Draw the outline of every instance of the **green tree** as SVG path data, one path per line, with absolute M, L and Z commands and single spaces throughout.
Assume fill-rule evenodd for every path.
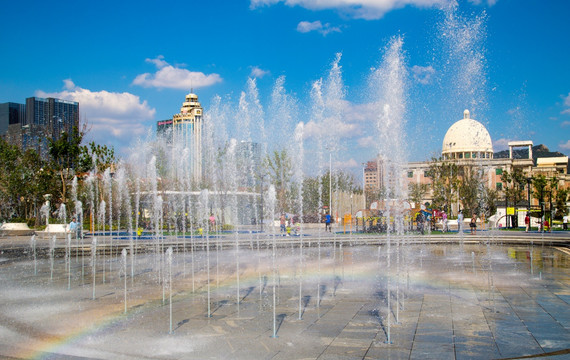
M 504 193 L 507 200 L 510 205 L 515 206 L 525 199 L 525 192 L 526 178 L 523 173 L 521 169 L 516 168 L 510 173 L 505 170 L 501 176 L 501 180 L 505 185 Z
M 75 125 L 70 133 L 63 132 L 57 140 L 49 139 L 49 153 L 52 159 L 52 167 L 59 176 L 61 187 L 61 202 L 66 204 L 67 188 L 69 183 L 75 175 L 75 170 L 79 165 L 79 158 L 81 151 L 81 143 L 84 135 Z
M 265 158 L 264 165 L 270 180 L 270 184 L 274 185 L 276 192 L 277 207 L 279 212 L 289 211 L 291 204 L 291 180 L 293 175 L 291 159 L 289 157 L 285 149 L 279 151 L 275 150 Z
M 113 148 L 106 145 L 99 145 L 94 142 L 90 142 L 89 144 L 80 148 L 78 172 L 82 172 L 83 173 L 88 172 L 96 168 L 98 172 L 104 172 L 108 168 L 117 162 L 118 159 L 115 156 Z
M 18 176 L 17 172 L 18 166 L 18 160 L 21 155 L 20 149 L 16 146 L 8 144 L 4 139 L 0 138 L 0 218 L 6 219 L 14 215 L 15 208 L 17 204 L 18 194 Z
M 543 210 L 544 201 L 545 199 L 547 186 L 548 184 L 546 176 L 541 174 L 532 177 L 533 193 L 533 197 L 537 199 L 539 202 L 540 207 L 541 205 L 541 210 Z
M 331 179 L 330 174 L 328 171 L 320 177 L 306 177 L 303 181 L 303 209 L 305 214 L 319 214 L 321 209 L 320 206 L 326 206 L 330 208 L 330 193 L 329 189 L 332 185 L 333 192 L 337 191 L 355 194 L 362 194 L 362 190 L 355 179 L 353 174 L 339 170 Z
M 57 182 L 57 176 L 53 171 L 40 157 L 35 149 L 28 149 L 23 154 L 18 147 L 9 144 L 0 138 L 0 218 L 5 219 L 12 217 L 16 217 L 22 219 L 30 219 L 34 217 L 38 217 L 39 208 L 43 202 L 43 194 L 49 194 L 59 196 L 60 192 L 60 188 Z
M 567 214 L 568 208 L 566 204 L 568 197 L 570 193 L 570 189 L 566 188 L 567 189 L 559 189 L 556 194 L 556 208 L 555 217 L 556 219 L 560 219 Z
M 553 216 L 555 211 L 556 197 L 558 190 L 558 180 L 556 176 L 553 176 L 547 180 L 547 191 L 549 206 L 549 212 L 551 218 Z
M 416 206 L 421 203 L 421 202 L 425 197 L 429 190 L 429 184 L 408 183 L 408 200 L 416 204 Z
M 460 168 L 453 162 L 443 160 L 441 159 L 432 159 L 429 169 L 428 174 L 432 180 L 433 200 L 433 206 L 437 208 L 443 208 L 449 211 L 451 210 L 451 205 L 457 198 L 460 182 L 459 178 L 460 172 Z
M 482 178 L 481 174 L 478 170 L 473 168 L 469 168 L 469 170 L 464 175 L 460 183 L 458 191 L 459 199 L 463 205 L 466 214 L 471 214 L 480 212 L 479 205 L 481 198 Z
M 481 210 L 485 213 L 486 217 L 493 216 L 496 212 L 497 208 L 496 204 L 499 199 L 499 193 L 497 190 L 485 187 L 483 191 L 482 200 L 482 208 Z

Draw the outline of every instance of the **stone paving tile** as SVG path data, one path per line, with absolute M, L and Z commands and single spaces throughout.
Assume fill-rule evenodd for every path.
M 541 347 L 530 333 L 523 334 L 517 333 L 507 332 L 500 335 L 495 335 L 495 341 L 502 357 L 509 357 L 530 355 L 543 353 Z
M 375 342 L 369 349 L 364 359 L 370 360 L 373 359 L 399 360 L 408 360 L 410 357 L 411 349 L 403 348 L 395 343 L 391 344 L 387 344 L 380 342 Z
M 456 355 L 455 360 L 465 360 L 494 359 L 498 359 L 502 356 L 500 354 L 494 345 L 482 346 L 473 346 L 462 344 L 456 344 L 455 349 Z
M 327 348 L 323 354 L 320 358 L 327 358 L 333 355 L 339 355 L 345 357 L 353 357 L 361 359 L 364 357 L 371 344 L 371 340 L 365 341 L 356 339 L 336 338 Z
M 410 359 L 433 359 L 444 360 L 448 359 L 453 360 L 455 359 L 455 353 L 453 344 L 441 343 L 437 343 L 429 342 L 431 343 L 414 342 Z

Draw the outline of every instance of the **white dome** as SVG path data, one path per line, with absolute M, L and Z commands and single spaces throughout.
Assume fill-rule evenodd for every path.
M 484 125 L 474 119 L 470 119 L 469 111 L 465 110 L 463 119 L 456 122 L 449 128 L 443 140 L 442 155 L 446 158 L 452 159 L 471 158 L 493 158 L 493 151 L 491 138 L 487 130 Z

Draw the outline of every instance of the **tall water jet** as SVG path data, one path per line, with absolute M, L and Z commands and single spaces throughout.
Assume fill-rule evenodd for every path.
M 324 113 L 325 105 L 322 93 L 322 78 L 312 83 L 311 94 L 311 101 L 312 105 L 311 110 L 311 119 L 316 124 L 321 124 L 324 120 Z M 323 200 L 323 183 L 322 179 L 324 174 L 323 165 L 323 139 L 319 136 L 317 140 L 318 186 L 318 215 L 322 218 Z M 321 235 L 322 237 L 321 229 L 319 229 L 318 237 L 317 262 L 317 298 L 316 302 L 317 312 L 317 317 L 320 318 L 320 304 L 321 282 Z M 311 245 L 309 241 L 309 247 Z
M 132 220 L 132 207 L 127 180 L 127 175 L 124 163 L 120 163 L 116 175 L 118 197 L 117 195 L 118 210 L 118 226 L 120 226 L 121 213 L 123 212 L 126 214 L 125 219 L 127 223 L 127 231 L 129 243 L 129 249 L 131 261 L 131 278 L 134 278 L 134 240 Z
M 102 238 L 105 239 L 105 229 L 106 217 L 105 219 L 106 211 L 106 204 L 105 200 L 102 200 L 99 205 L 99 209 L 98 213 L 99 217 L 98 219 L 99 223 L 102 228 L 101 229 L 102 233 L 101 234 Z M 106 253 L 105 248 L 107 244 L 106 243 L 104 239 L 102 244 L 104 251 L 103 251 L 102 282 L 105 283 L 106 281 L 106 267 L 107 257 Z
M 71 234 L 68 234 L 67 237 L 66 251 L 65 255 L 66 271 L 68 275 L 68 285 L 67 289 L 70 290 L 71 288 L 71 258 L 70 260 L 71 254 Z
M 67 221 L 67 211 L 66 206 L 63 202 L 59 207 L 58 212 L 58 218 L 63 225 L 66 225 Z
M 272 236 L 273 240 L 272 245 L 272 256 L 273 288 L 273 333 L 272 337 L 277 339 L 276 314 L 276 293 L 277 275 L 276 252 L 276 239 L 275 226 L 272 225 Z M 275 212 L 276 196 L 275 187 L 270 184 L 267 196 L 268 200 L 267 201 L 269 209 L 270 217 L 271 224 L 275 218 Z
M 50 244 L 49 252 L 50 262 L 50 282 L 53 281 L 54 264 L 55 258 L 56 238 L 55 234 L 51 239 Z
M 166 252 L 166 257 L 168 268 L 168 276 L 167 280 L 169 296 L 169 334 L 172 334 L 172 279 L 172 264 L 173 258 L 172 260 L 173 252 L 172 247 L 169 247 Z
M 207 230 L 205 231 L 206 237 L 206 257 L 207 265 L 206 263 L 207 275 L 207 317 L 211 317 L 211 300 L 210 277 L 210 258 L 209 227 L 209 223 L 207 220 L 208 207 L 209 203 L 209 193 L 206 189 L 201 191 L 199 199 L 199 211 L 198 215 L 203 227 Z
M 387 315 L 387 343 L 391 343 L 390 334 L 392 308 L 391 303 L 391 232 L 396 231 L 398 235 L 395 240 L 399 241 L 403 232 L 404 211 L 402 201 L 407 198 L 401 175 L 406 159 L 404 129 L 406 124 L 407 76 L 403 50 L 403 39 L 399 37 L 394 37 L 387 46 L 380 67 L 373 72 L 369 80 L 369 84 L 372 103 L 378 116 L 376 120 L 378 133 L 379 155 L 381 159 L 383 182 L 386 189 L 385 204 L 386 211 L 384 215 L 387 220 L 387 231 L 388 235 L 386 243 L 387 263 L 387 304 L 388 308 Z M 398 266 L 400 248 L 398 245 Z M 397 313 L 400 305 L 397 304 L 396 311 Z
M 95 300 L 96 276 L 96 272 L 97 250 L 97 239 L 95 236 L 92 241 L 91 248 L 91 262 L 92 284 L 92 299 Z
M 453 96 L 445 96 L 447 112 L 458 113 L 466 107 L 479 114 L 479 118 L 483 118 L 487 107 L 487 71 L 485 41 L 487 35 L 486 26 L 487 14 L 483 11 L 480 15 L 461 16 L 459 9 L 459 4 L 453 0 L 442 4 L 443 19 L 438 25 L 437 33 L 441 44 L 440 53 L 443 57 L 438 63 L 443 64 L 442 75 L 450 80 L 444 84 L 443 92 Z
M 111 273 L 112 269 L 113 247 L 112 225 L 113 227 L 113 189 L 110 168 L 107 168 L 104 172 L 103 177 L 104 187 L 107 194 L 109 213 L 109 239 L 110 245 L 109 258 L 110 256 L 109 265 L 109 270 Z M 104 216 L 102 221 L 103 227 L 103 231 L 105 234 L 105 221 Z
M 124 313 L 127 313 L 127 251 L 124 247 L 121 252 L 121 273 L 124 279 Z
M 337 53 L 327 77 L 324 82 L 323 94 L 324 108 L 323 128 L 334 129 L 343 129 L 345 105 L 345 97 L 346 93 L 342 76 L 342 68 L 340 61 L 342 57 L 342 53 Z M 337 159 L 340 149 L 340 133 L 336 131 L 331 131 L 325 138 L 325 132 L 319 133 L 322 138 L 322 144 L 329 154 L 329 213 L 332 218 L 331 225 L 336 223 L 337 216 L 335 214 L 338 208 L 338 196 L 337 203 L 333 207 L 333 194 L 336 190 L 333 186 L 333 173 L 332 162 Z M 336 232 L 334 232 L 333 245 L 333 256 L 336 256 Z
M 303 208 L 303 166 L 304 156 L 303 137 L 304 123 L 300 122 L 295 129 L 295 140 L 296 150 L 294 158 L 294 178 L 293 180 L 297 193 L 295 200 L 295 204 L 296 212 L 299 216 L 298 220 L 299 222 L 299 269 L 299 320 L 302 320 L 302 298 L 303 270 L 303 219 L 304 215 Z M 292 222 L 292 226 L 296 226 L 293 221 Z
M 34 266 L 34 275 L 37 275 L 37 263 L 36 240 L 36 236 L 35 234 L 31 236 L 31 247 L 33 260 Z
M 238 186 L 238 174 L 236 154 L 236 143 L 235 139 L 231 139 L 227 154 L 228 158 L 228 166 L 229 188 L 233 195 L 230 200 L 230 204 L 232 211 L 232 216 L 236 226 L 234 233 L 236 268 L 236 282 L 237 286 L 236 293 L 236 302 L 238 315 L 239 317 L 240 305 L 240 269 L 239 246 L 239 235 L 237 227 L 238 221 L 238 200 L 237 196 Z M 251 156 L 246 156 L 247 165 L 250 165 L 251 161 Z M 219 260 L 215 262 L 218 264 Z M 217 250 L 216 254 L 218 254 Z

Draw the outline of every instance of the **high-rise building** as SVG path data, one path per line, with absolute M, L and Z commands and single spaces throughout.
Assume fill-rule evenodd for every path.
M 174 115 L 172 121 L 172 131 L 173 143 L 181 145 L 184 148 L 188 148 L 190 152 L 189 167 L 190 165 L 190 173 L 193 181 L 198 182 L 202 179 L 202 149 L 203 111 L 197 95 L 189 92 L 186 96 L 181 108 L 180 113 Z
M 79 103 L 55 98 L 47 98 L 31 97 L 26 99 L 26 113 L 24 122 L 22 125 L 22 149 L 35 148 L 42 158 L 48 158 L 48 139 L 59 140 L 63 132 L 71 133 L 74 127 L 79 127 Z
M 21 127 L 24 121 L 25 115 L 25 105 L 16 103 L 9 102 L 7 103 L 0 104 L 0 137 L 4 138 L 7 142 L 21 147 Z
M 79 127 L 79 104 L 76 102 L 53 98 L 47 98 L 31 97 L 26 99 L 26 104 L 10 103 L 0 104 L 0 136 L 4 137 L 11 144 L 17 145 L 24 151 L 30 148 L 35 149 L 42 158 L 46 159 L 48 156 L 48 151 L 49 139 L 58 140 L 63 132 L 71 133 L 74 127 Z
M 172 119 L 165 119 L 167 120 L 163 120 L 157 121 L 157 136 L 165 138 L 168 137 L 169 143 L 172 139 L 172 132 L 171 134 L 173 121 Z

